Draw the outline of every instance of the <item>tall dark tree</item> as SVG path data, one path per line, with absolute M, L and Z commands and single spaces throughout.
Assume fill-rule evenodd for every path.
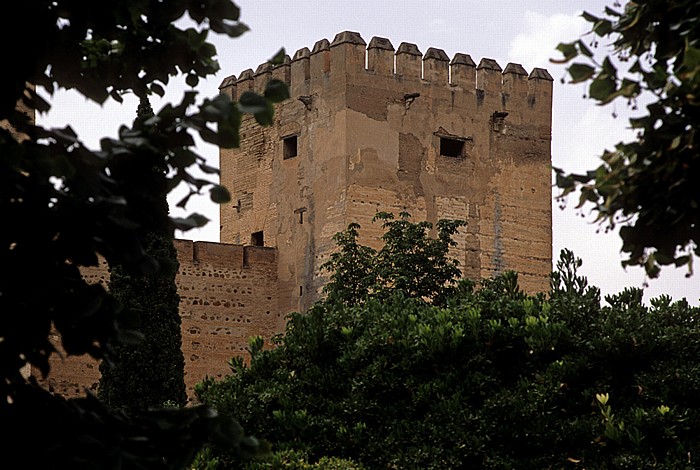
M 177 252 L 173 243 L 174 229 L 172 224 L 165 223 L 158 229 L 150 229 L 151 223 L 143 221 L 143 238 L 146 242 L 145 250 L 155 263 L 154 269 L 147 272 L 135 272 L 121 263 L 110 267 L 109 290 L 126 311 L 127 316 L 134 320 L 134 330 L 141 334 L 138 341 L 125 341 L 115 346 L 113 354 L 107 356 L 100 366 L 101 376 L 99 394 L 108 404 L 132 414 L 138 414 L 148 409 L 162 406 L 166 403 L 183 406 L 187 401 L 184 377 L 184 358 L 181 347 L 181 320 L 179 314 L 179 297 L 175 280 L 178 267 Z M 169 187 L 162 159 L 146 155 L 135 155 L 125 158 L 142 158 L 143 171 L 133 172 L 134 162 L 122 162 L 117 158 L 113 167 L 116 176 L 123 181 L 127 202 L 136 206 L 155 206 L 145 212 L 150 216 L 168 212 L 167 196 Z M 154 115 L 148 98 L 142 98 L 137 111 L 136 127 Z

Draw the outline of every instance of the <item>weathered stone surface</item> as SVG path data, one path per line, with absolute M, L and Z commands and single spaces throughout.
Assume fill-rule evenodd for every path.
M 284 318 L 278 306 L 277 277 L 277 251 L 271 248 L 176 240 L 180 266 L 176 279 L 180 301 L 180 312 L 182 324 L 182 347 L 185 359 L 185 379 L 189 397 L 194 398 L 193 387 L 207 377 L 220 377 L 230 372 L 227 362 L 234 356 L 245 356 L 249 337 L 259 335 L 267 339 L 284 327 Z M 85 356 L 60 358 L 56 354 L 52 357 L 50 377 L 42 383 L 53 391 L 67 397 L 82 396 L 86 387 L 96 393 L 100 376 L 99 363 Z M 100 267 L 83 270 L 83 275 L 89 282 L 107 285 L 109 277 L 107 265 L 103 263 Z M 58 345 L 59 338 L 54 335 L 53 342 Z
M 343 32 L 331 44 L 324 39 L 295 53 L 288 72 L 277 75 L 290 84 L 291 99 L 277 105 L 274 126 L 260 127 L 252 116 L 245 116 L 240 129 L 240 148 L 220 150 L 221 183 L 231 191 L 232 202 L 220 206 L 221 244 L 178 241 L 181 268 L 178 275 L 188 391 L 206 376 L 220 376 L 229 372 L 225 362 L 235 355 L 244 355 L 249 335 L 266 337 L 283 330 L 286 313 L 308 309 L 318 297 L 328 275 L 320 268 L 336 248 L 332 237 L 353 221 L 361 224 L 361 242 L 380 248 L 382 227 L 371 222 L 377 211 L 409 212 L 415 221 L 426 220 L 434 224 L 441 218 L 464 219 L 469 224 L 458 232 L 451 255 L 460 261 L 464 276 L 483 279 L 507 270 L 518 270 L 522 289 L 532 293 L 547 290 L 552 267 L 551 192 L 551 136 L 552 78 L 545 69 L 534 69 L 527 78 L 519 64 L 507 64 L 505 73 L 494 59 L 482 59 L 477 68 L 470 55 L 457 53 L 450 64 L 443 50 L 430 48 L 424 57 L 415 45 L 402 42 L 395 54 L 388 38 L 373 38 L 367 48 L 359 33 Z M 62 364 L 65 371 L 48 380 L 53 389 L 69 395 L 78 393 L 81 386 L 95 387 L 99 375 L 96 364 L 83 362 L 78 365 Z M 256 76 L 251 68 L 222 82 L 222 88 L 232 95 L 265 85 L 258 78 L 269 75 L 263 65 Z M 105 269 L 84 273 L 96 282 L 105 282 Z
M 394 55 L 388 38 L 372 38 L 366 49 L 367 68 L 359 67 L 353 49 L 342 50 L 334 44 L 364 45 L 353 32 L 335 36 L 323 74 L 311 74 L 302 87 L 291 74 L 291 90 L 308 90 L 277 106 L 275 126 L 261 128 L 249 117 L 243 122 L 241 148 L 221 151 L 221 182 L 234 192 L 234 201 L 253 201 L 240 206 L 236 204 L 221 206 L 222 242 L 247 243 L 254 232 L 263 232 L 266 245 L 279 249 L 280 306 L 286 311 L 303 310 L 313 303 L 326 278 L 320 267 L 335 248 L 331 237 L 352 222 L 361 222 L 363 240 L 378 247 L 381 229 L 370 224 L 376 210 L 411 213 L 415 219 L 434 222 L 446 216 L 466 219 L 470 224 L 458 236 L 457 256 L 470 277 L 489 276 L 509 268 L 520 272 L 523 285 L 529 291 L 547 290 L 551 265 L 551 192 L 550 188 L 551 84 L 545 71 L 536 70 L 526 79 L 527 72 L 518 64 L 508 64 L 504 73 L 496 60 L 483 58 L 477 67 L 469 55 L 457 53 L 451 63 L 442 49 L 429 48 L 424 56 L 414 44 L 402 42 Z M 284 158 L 290 128 L 294 129 L 295 157 Z M 453 153 L 446 156 L 441 148 L 452 145 Z

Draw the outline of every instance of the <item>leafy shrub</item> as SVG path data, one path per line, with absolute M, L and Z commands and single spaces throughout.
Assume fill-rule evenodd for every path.
M 242 464 L 240 468 L 244 470 L 363 470 L 362 466 L 350 460 L 333 457 L 321 457 L 316 463 L 309 463 L 308 456 L 305 452 L 293 450 L 283 450 L 267 455 L 262 459 L 252 460 Z M 196 458 L 192 466 L 192 470 L 216 470 L 222 468 L 226 468 L 225 460 L 214 455 L 210 447 L 200 453 Z
M 239 357 L 230 362 L 234 374 L 219 380 L 207 379 L 196 388 L 199 399 L 210 406 L 234 413 L 251 432 L 280 448 L 302 450 L 312 461 L 327 456 L 352 459 L 369 468 L 507 468 L 530 469 L 557 468 L 697 468 L 700 449 L 700 362 L 699 309 L 663 296 L 644 306 L 640 289 L 630 289 L 606 298 L 607 306 L 601 306 L 600 291 L 576 273 L 581 262 L 565 249 L 561 255 L 549 294 L 527 295 L 518 288 L 516 273 L 509 272 L 476 285 L 467 281 L 451 285 L 440 303 L 409 295 L 390 280 L 380 290 L 369 290 L 357 302 L 330 294 L 307 312 L 291 314 L 285 334 L 274 338 L 276 348 L 263 349 L 263 338 L 251 338 L 249 366 Z M 430 267 L 407 267 L 395 274 L 407 278 Z

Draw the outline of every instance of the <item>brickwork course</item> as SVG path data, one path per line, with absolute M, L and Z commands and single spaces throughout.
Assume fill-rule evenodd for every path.
M 318 298 L 328 275 L 319 269 L 336 247 L 331 237 L 352 222 L 360 223 L 360 242 L 380 249 L 382 226 L 371 222 L 377 211 L 408 212 L 414 221 L 436 222 L 442 218 L 467 220 L 467 225 L 457 233 L 451 255 L 459 260 L 464 275 L 472 279 L 487 278 L 507 270 L 517 270 L 522 289 L 530 293 L 548 291 L 552 265 L 551 156 L 552 78 L 545 69 L 535 68 L 528 73 L 520 64 L 509 63 L 503 68 L 493 59 L 483 58 L 477 63 L 465 52 L 450 57 L 439 48 L 420 51 L 415 44 L 401 43 L 396 49 L 388 38 L 373 37 L 368 43 L 356 32 L 345 31 L 297 51 L 278 65 L 264 64 L 224 79 L 219 90 L 235 100 L 248 90 L 261 92 L 270 78 L 286 81 L 292 97 L 276 106 L 274 125 L 262 128 L 251 115 L 243 118 L 238 149 L 220 149 L 221 183 L 232 193 L 232 202 L 220 206 L 220 243 L 176 240 L 181 267 L 177 279 L 180 297 L 187 386 L 192 399 L 194 385 L 207 377 L 220 377 L 229 372 L 226 362 L 236 355 L 245 355 L 249 336 L 259 335 L 267 340 L 284 329 L 286 313 L 308 309 Z M 79 396 L 85 386 L 95 391 L 99 378 L 98 365 L 83 358 L 56 359 L 48 385 L 66 396 Z M 85 270 L 97 282 L 106 282 L 107 267 Z

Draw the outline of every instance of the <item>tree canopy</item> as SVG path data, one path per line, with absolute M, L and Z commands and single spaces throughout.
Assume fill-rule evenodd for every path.
M 466 221 L 441 219 L 436 224 L 437 237 L 432 238 L 429 233 L 434 226 L 428 221 L 412 222 L 409 212 L 401 212 L 398 219 L 390 212 L 378 212 L 373 218 L 373 222 L 381 222 L 385 232 L 382 237 L 383 247 L 378 251 L 358 243 L 360 225 L 352 222 L 345 230 L 334 235 L 339 250 L 331 255 L 329 260 L 322 265 L 322 270 L 330 273 L 330 280 L 324 287 L 324 293 L 331 298 L 347 304 L 363 303 L 367 298 L 385 298 L 399 290 L 408 296 L 428 299 L 436 303 L 443 302 L 448 292 L 455 288 L 460 275 L 459 261 L 448 256 L 450 248 L 456 245 L 452 237 L 460 227 L 466 225 Z
M 637 132 L 635 141 L 617 143 L 614 149 L 603 151 L 601 166 L 584 174 L 567 174 L 560 169 L 556 169 L 556 184 L 562 191 L 559 197 L 566 198 L 571 192 L 580 191 L 579 207 L 591 204 L 597 220 L 612 229 L 618 226 L 624 254 L 623 266 L 643 266 L 649 277 L 657 277 L 663 265 L 687 266 L 688 276 L 692 274 L 693 255 L 700 257 L 700 134 L 700 4 L 692 0 L 640 0 L 614 4 L 600 13 L 583 12 L 583 16 L 591 25 L 590 33 L 577 40 L 557 46 L 564 59 L 554 61 L 567 63 L 570 83 L 588 83 L 588 97 L 603 106 L 622 99 L 635 109 L 639 103 L 646 103 L 646 112 L 629 120 L 630 126 Z
M 151 273 L 132 273 L 122 265 L 109 266 L 109 278 L 108 289 L 134 321 L 132 328 L 140 334 L 138 341 L 124 341 L 114 345 L 113 350 L 100 364 L 100 376 L 98 396 L 111 406 L 132 414 L 139 414 L 148 409 L 161 407 L 166 403 L 177 406 L 184 406 L 187 401 L 179 304 L 180 298 L 177 291 L 176 276 L 179 266 L 172 230 L 166 228 L 160 232 L 151 231 L 143 235 L 145 252 L 157 263 L 158 269 Z M 134 156 L 142 159 L 138 166 L 143 170 L 137 172 L 133 171 L 134 162 L 128 160 L 113 166 L 116 177 L 124 182 L 127 202 L 133 205 L 154 205 L 158 208 L 149 213 L 168 212 L 168 192 L 167 177 L 162 159 L 149 160 L 143 156 Z M 137 109 L 137 119 L 143 121 L 153 117 L 153 111 L 148 99 L 142 99 Z M 119 174 L 120 168 L 128 170 L 126 174 Z
M 641 289 L 628 289 L 601 302 L 600 291 L 577 272 L 583 262 L 564 249 L 552 274 L 550 291 L 530 296 L 520 290 L 516 273 L 511 272 L 477 283 L 448 276 L 440 305 L 391 281 L 420 278 L 420 274 L 448 261 L 444 256 L 422 258 L 423 266 L 397 265 L 380 295 L 371 293 L 358 302 L 348 302 L 344 295 L 334 295 L 335 288 L 347 293 L 344 284 L 331 284 L 327 297 L 306 312 L 292 314 L 283 335 L 274 338 L 275 348 L 263 348 L 263 338 L 251 338 L 249 363 L 239 356 L 230 362 L 232 374 L 220 379 L 207 379 L 196 387 L 199 399 L 221 410 L 234 410 L 246 429 L 267 440 L 278 453 L 299 452 L 318 464 L 330 457 L 349 459 L 367 468 L 445 468 L 522 469 L 568 468 L 625 469 L 686 469 L 698 468 L 700 403 L 700 369 L 696 363 L 700 348 L 699 309 L 663 296 L 643 305 Z M 401 242 L 412 251 L 424 252 L 427 247 L 420 228 L 406 219 L 389 224 L 414 225 L 408 230 L 386 230 L 387 243 Z M 359 247 L 344 244 L 335 260 L 336 279 L 349 279 Z M 224 455 L 213 453 L 220 468 L 238 468 Z M 337 239 L 344 243 L 351 229 Z M 311 468 L 280 465 L 272 468 Z
M 0 209 L 4 221 L 0 239 L 0 425 L 6 446 L 34 467 L 109 466 L 117 468 L 141 465 L 178 468 L 190 461 L 199 444 L 213 435 L 244 452 L 257 450 L 257 441 L 245 435 L 235 422 L 206 407 L 156 412 L 133 420 L 109 408 L 92 396 L 68 402 L 42 389 L 33 378 L 21 372 L 28 365 L 47 377 L 50 373 L 49 359 L 57 351 L 49 336 L 55 331 L 66 354 L 103 358 L 118 338 L 133 337 L 127 312 L 101 285 L 88 283 L 81 275 L 81 267 L 97 265 L 99 257 L 134 272 L 151 273 L 160 268 L 156 259 L 146 251 L 148 233 L 172 234 L 175 227 L 184 230 L 207 223 L 201 214 L 172 219 L 162 201 L 141 201 L 132 196 L 154 167 L 168 175 L 161 183 L 166 191 L 183 183 L 190 189 L 178 205 L 185 206 L 191 195 L 209 192 L 214 203 L 228 200 L 228 192 L 213 179 L 217 173 L 194 149 L 194 136 L 224 148 L 238 145 L 238 130 L 242 113 L 253 113 L 262 125 L 271 122 L 274 103 L 288 97 L 286 85 L 272 80 L 261 95 L 248 91 L 235 104 L 225 94 L 199 100 L 195 91 L 185 92 L 180 103 L 165 105 L 151 117 L 120 127 L 117 138 L 102 138 L 99 149 L 89 149 L 70 127 L 50 129 L 35 125 L 34 115 L 51 109 L 51 100 L 42 98 L 37 87 L 52 95 L 57 89 L 70 89 L 97 103 L 121 99 L 128 92 L 143 100 L 150 94 L 162 95 L 171 78 L 183 75 L 190 86 L 218 71 L 215 48 L 207 39 L 210 32 L 236 38 L 248 28 L 239 21 L 240 9 L 230 0 L 117 1 L 77 2 L 62 0 L 34 0 L 2 3 L 0 10 L 4 68 L 0 83 Z M 194 167 L 213 178 L 194 176 Z

